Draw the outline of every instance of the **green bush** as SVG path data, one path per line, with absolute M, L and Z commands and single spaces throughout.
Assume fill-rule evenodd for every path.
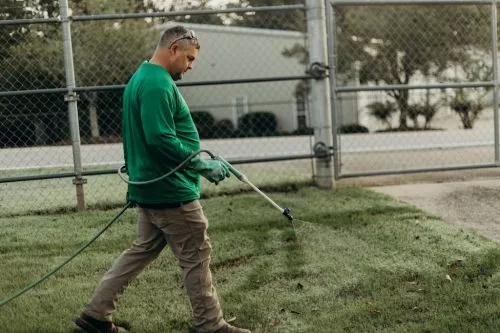
M 314 130 L 313 128 L 305 127 L 307 128 L 302 128 L 294 130 L 292 133 L 292 135 L 312 135 L 314 134 Z
M 342 134 L 359 133 L 369 133 L 369 130 L 365 126 L 357 124 L 347 124 L 339 127 L 338 133 Z
M 233 136 L 234 131 L 234 127 L 232 121 L 228 119 L 222 119 L 215 124 L 213 128 L 213 137 L 216 138 L 228 138 Z
M 367 105 L 367 107 L 370 111 L 370 115 L 374 116 L 377 119 L 386 125 L 389 130 L 392 127 L 391 124 L 392 115 L 398 111 L 396 104 L 388 101 L 384 103 L 380 102 L 374 102 Z
M 213 137 L 214 133 L 214 126 L 216 122 L 215 119 L 209 111 L 194 111 L 190 113 L 194 123 L 199 133 L 200 138 L 209 138 Z
M 259 111 L 246 114 L 241 117 L 238 122 L 238 130 L 234 135 L 241 136 L 262 136 L 277 135 L 277 127 L 278 123 L 276 117 L 272 112 L 264 111 Z

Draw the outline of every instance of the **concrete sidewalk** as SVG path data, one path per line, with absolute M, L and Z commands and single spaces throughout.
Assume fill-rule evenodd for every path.
M 398 200 L 404 201 L 432 214 L 439 216 L 444 220 L 461 228 L 474 230 L 478 234 L 500 243 L 500 177 L 490 179 L 455 181 L 440 183 L 424 183 L 368 187 L 377 192 L 389 195 Z

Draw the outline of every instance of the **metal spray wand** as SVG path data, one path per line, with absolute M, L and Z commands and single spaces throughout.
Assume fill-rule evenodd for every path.
M 236 169 L 228 162 L 223 158 L 219 156 L 214 157 L 223 162 L 228 168 L 231 173 L 241 181 L 247 184 L 255 191 L 263 197 L 291 221 L 293 220 L 293 216 L 291 214 L 291 209 L 286 207 L 282 208 L 264 193 L 248 180 L 248 178 L 242 173 Z

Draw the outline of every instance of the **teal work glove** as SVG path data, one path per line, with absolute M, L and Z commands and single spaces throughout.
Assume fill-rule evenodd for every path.
M 216 185 L 221 181 L 231 176 L 228 168 L 225 163 L 219 160 L 215 159 L 201 159 L 198 157 L 192 160 L 190 165 L 192 169 L 193 169 L 199 173 L 205 178 Z

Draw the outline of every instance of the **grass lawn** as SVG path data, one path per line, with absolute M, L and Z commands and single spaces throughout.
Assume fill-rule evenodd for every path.
M 76 210 L 76 190 L 72 182 L 74 178 L 62 178 L 60 179 L 39 180 L 20 182 L 0 183 L 0 217 L 19 215 L 36 214 L 56 211 L 65 212 Z M 299 161 L 283 161 L 279 165 L 272 163 L 261 163 L 236 165 L 235 167 L 245 174 L 257 186 L 263 186 L 267 188 L 283 187 L 287 184 L 311 183 L 311 162 L 307 160 Z M 115 174 L 92 176 L 84 176 L 88 183 L 84 185 L 85 201 L 88 208 L 103 208 L 116 207 L 125 203 L 127 185 Z M 207 197 L 227 193 L 236 193 L 249 190 L 248 186 L 239 181 L 234 176 L 231 179 L 213 187 L 208 181 L 202 178 L 203 197 Z M 71 173 L 71 169 L 54 168 L 48 169 L 5 171 L 0 171 L 0 176 L 5 178 L 16 177 L 42 175 L 58 173 Z M 102 167 L 98 168 L 86 168 L 86 171 L 103 170 L 114 170 L 110 167 Z
M 500 251 L 497 245 L 467 231 L 455 228 L 415 208 L 364 189 L 346 188 L 329 191 L 305 187 L 286 193 L 266 193 L 279 204 L 292 208 L 295 219 L 293 226 L 261 197 L 253 193 L 207 199 L 202 201 L 210 223 L 210 234 L 214 251 L 212 265 L 215 281 L 227 319 L 232 318 L 235 324 L 252 329 L 254 333 L 272 332 L 337 333 L 413 332 L 418 333 L 498 332 L 500 325 Z M 0 333 L 69 333 L 75 330 L 71 319 L 79 313 L 102 275 L 119 253 L 128 247 L 134 238 L 136 212 L 132 209 L 89 248 L 59 272 L 34 289 L 0 309 Z M 0 218 L 0 299 L 4 299 L 64 260 L 92 236 L 117 213 L 117 209 L 58 215 L 22 216 Z M 122 298 L 115 319 L 131 326 L 132 333 L 189 332 L 191 323 L 190 311 L 178 266 L 168 249 L 132 283 Z

